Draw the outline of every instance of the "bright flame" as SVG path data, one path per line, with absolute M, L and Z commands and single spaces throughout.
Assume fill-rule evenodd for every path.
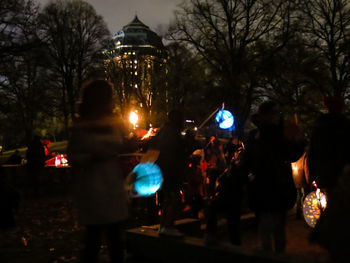
M 130 122 L 134 125 L 136 125 L 136 124 L 138 120 L 138 116 L 135 112 L 131 112 L 129 116 L 129 118 Z

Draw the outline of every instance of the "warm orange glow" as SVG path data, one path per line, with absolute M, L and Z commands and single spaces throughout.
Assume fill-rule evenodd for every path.
M 295 163 L 291 163 L 293 175 L 297 175 L 298 173 L 299 168 L 298 167 L 297 162 L 293 162 Z
M 130 122 L 135 126 L 138 120 L 138 116 L 136 112 L 130 112 L 129 119 Z
M 319 219 L 321 214 L 325 209 L 327 205 L 327 196 L 318 188 L 317 187 L 316 182 L 313 182 L 314 186 L 317 188 L 316 191 L 309 193 L 306 197 L 303 204 L 303 212 L 305 220 L 309 226 L 314 227 Z
M 66 159 L 66 155 L 64 154 L 59 154 L 61 155 L 57 155 L 55 158 L 55 165 L 56 167 L 63 166 L 68 166 L 68 160 Z
M 156 135 L 159 129 L 160 128 L 150 128 L 146 134 L 140 139 L 143 140 L 147 139 Z

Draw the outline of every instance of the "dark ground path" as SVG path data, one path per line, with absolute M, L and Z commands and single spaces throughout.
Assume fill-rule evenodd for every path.
M 69 193 L 66 186 L 50 183 L 44 187 L 40 197 L 36 198 L 27 198 L 28 194 L 26 190 L 21 190 L 22 198 L 20 207 L 16 213 L 17 226 L 14 230 L 4 233 L 0 232 L 0 263 L 42 263 L 79 262 L 79 256 L 82 246 L 81 242 L 83 234 L 83 230 L 79 225 L 77 219 L 77 213 Z M 329 258 L 328 252 L 318 246 L 308 242 L 308 236 L 311 230 L 302 219 L 296 219 L 295 215 L 292 211 L 288 217 L 287 228 L 287 253 L 310 259 L 311 263 L 314 259 L 327 261 Z M 245 224 L 242 236 L 242 247 L 253 250 L 259 250 L 259 246 L 256 231 L 256 227 L 254 223 Z M 222 227 L 220 227 L 219 238 L 220 242 L 227 243 L 224 220 L 222 220 Z M 101 248 L 101 263 L 108 262 L 106 245 Z M 128 262 L 133 263 L 147 263 L 139 259 L 135 260 L 132 256 L 128 256 Z M 134 220 L 129 222 L 130 228 L 141 223 Z

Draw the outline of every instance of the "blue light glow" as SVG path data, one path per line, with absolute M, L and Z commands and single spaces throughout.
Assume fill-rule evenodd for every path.
M 231 112 L 226 110 L 220 110 L 216 115 L 216 117 L 215 118 L 218 123 L 220 128 L 223 129 L 229 129 L 233 127 L 234 123 L 234 118 Z
M 132 172 L 136 174 L 136 180 L 134 184 L 134 187 L 137 193 L 143 196 L 148 196 L 153 194 L 158 191 L 161 185 L 162 181 L 162 174 L 160 169 L 156 164 L 152 163 L 141 163 L 136 166 L 135 167 Z

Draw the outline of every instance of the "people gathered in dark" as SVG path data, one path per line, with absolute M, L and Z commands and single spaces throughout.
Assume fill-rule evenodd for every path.
M 220 243 L 219 230 L 220 218 L 226 223 L 225 233 L 231 246 L 242 246 L 244 233 L 241 225 L 243 212 L 255 219 L 260 247 L 264 252 L 275 254 L 285 253 L 287 243 L 286 228 L 287 214 L 293 207 L 299 221 L 301 217 L 304 192 L 300 193 L 296 208 L 298 181 L 293 177 L 291 164 L 300 160 L 301 173 L 308 174 L 308 180 L 303 180 L 303 184 L 309 181 L 327 196 L 327 207 L 321 211 L 315 228 L 311 231 L 309 241 L 317 243 L 327 249 L 335 263 L 348 261 L 347 249 L 350 245 L 348 221 L 350 214 L 350 153 L 350 121 L 343 112 L 345 105 L 344 98 L 329 96 L 324 99 L 324 105 L 327 112 L 317 118 L 307 139 L 297 124 L 287 123 L 281 105 L 271 101 L 261 103 L 256 113 L 252 115 L 250 121 L 254 129 L 239 131 L 227 131 L 225 139 L 214 132 L 210 133 L 206 142 L 199 132 L 188 128 L 184 134 L 184 109 L 175 109 L 170 111 L 165 122 L 150 136 L 130 137 L 121 117 L 115 113 L 116 108 L 113 85 L 106 80 L 93 80 L 84 87 L 77 117 L 71 126 L 67 149 L 68 158 L 74 181 L 74 196 L 80 223 L 85 227 L 81 262 L 98 262 L 102 243 L 106 238 L 110 262 L 125 262 L 126 241 L 123 236 L 123 225 L 130 217 L 129 209 L 137 198 L 146 197 L 130 190 L 137 180 L 135 171 L 130 173 L 138 163 L 150 162 L 159 165 L 162 176 L 157 183 L 157 193 L 148 195 L 144 211 L 149 211 L 151 224 L 157 224 L 158 238 L 168 237 L 173 238 L 183 237 L 185 233 L 177 227 L 176 220 L 185 216 L 201 225 L 201 233 L 207 246 Z M 42 174 L 49 151 L 49 141 L 43 142 L 39 135 L 35 135 L 29 145 L 26 154 L 26 169 L 33 196 L 39 197 L 39 178 Z M 20 194 L 6 182 L 0 173 L 0 206 L 3 213 L 0 219 L 0 231 L 15 227 L 14 210 L 18 208 Z M 17 149 L 7 160 L 6 165 L 13 168 L 23 168 L 18 165 L 25 163 Z M 123 154 L 127 148 L 132 150 L 127 154 Z

